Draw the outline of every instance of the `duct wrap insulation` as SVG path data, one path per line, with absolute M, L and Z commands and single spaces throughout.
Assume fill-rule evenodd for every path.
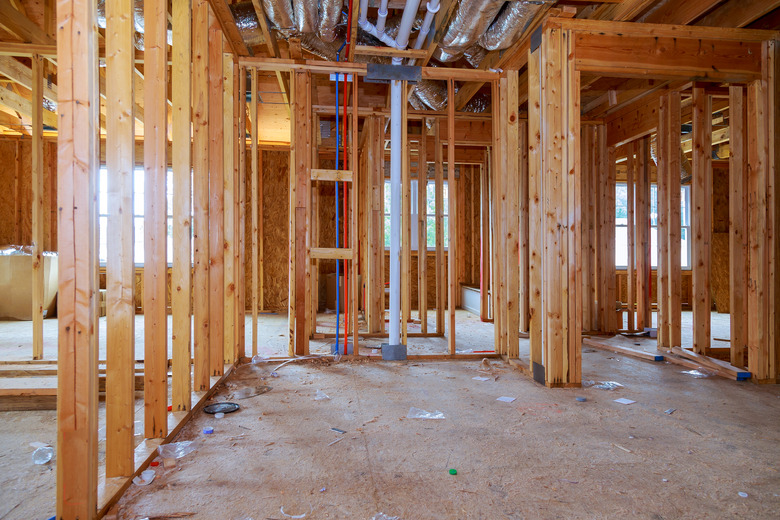
M 247 46 L 254 46 L 263 44 L 265 40 L 260 29 L 256 12 L 251 1 L 247 2 L 243 2 L 229 5 L 238 30 Z
M 511 46 L 519 39 L 538 12 L 544 2 L 516 1 L 506 3 L 503 9 L 493 21 L 488 30 L 480 35 L 478 41 L 480 46 L 487 50 L 494 50 L 505 49 Z
M 133 8 L 134 24 L 135 31 L 134 40 L 134 45 L 139 51 L 144 51 L 144 17 L 143 0 L 135 0 Z M 105 0 L 97 0 L 97 26 L 105 30 L 106 26 Z M 172 27 L 169 21 L 167 29 L 167 41 L 168 45 L 172 45 Z
M 684 184 L 691 181 L 692 177 L 692 165 L 683 151 L 682 146 L 680 146 L 680 167 L 681 183 Z M 656 166 L 658 165 L 657 148 L 657 144 L 656 135 L 654 134 L 650 141 L 650 156 Z
M 263 0 L 263 4 L 266 14 L 271 22 L 286 39 L 296 30 L 295 18 L 290 0 Z
M 445 33 L 439 45 L 436 58 L 444 62 L 454 61 L 461 56 L 464 51 L 475 43 L 481 34 L 485 32 L 504 4 L 504 0 L 461 0 L 458 6 L 456 16 Z
M 318 3 L 310 0 L 293 0 L 293 8 L 295 16 L 296 26 L 297 30 L 301 33 L 313 33 L 318 29 L 319 23 L 319 16 Z

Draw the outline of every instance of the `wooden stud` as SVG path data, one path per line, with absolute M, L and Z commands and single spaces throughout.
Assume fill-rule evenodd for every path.
M 529 332 L 529 209 L 528 192 L 529 188 L 528 169 L 528 121 L 520 121 L 519 126 L 518 175 L 518 198 L 519 234 L 518 238 L 519 252 L 519 276 L 518 280 L 519 294 L 518 310 L 519 316 L 519 330 Z
M 252 124 L 251 131 L 251 194 L 249 198 L 251 202 L 251 217 L 252 221 L 251 234 L 252 253 L 251 260 L 252 300 L 251 304 L 252 326 L 251 352 L 253 357 L 258 354 L 258 342 L 257 337 L 258 331 L 259 279 L 259 208 L 262 204 L 259 188 L 258 155 L 258 131 L 259 125 L 257 105 L 258 87 L 257 69 L 251 68 L 251 90 L 250 111 Z
M 511 358 L 517 358 L 519 354 L 520 305 L 519 301 L 520 281 L 519 255 L 520 251 L 520 205 L 519 201 L 520 189 L 519 174 L 520 132 L 519 117 L 517 104 L 519 71 L 507 71 L 507 77 L 500 80 L 502 109 L 501 120 L 505 140 L 502 145 L 503 164 L 505 168 L 503 174 L 502 197 L 505 201 L 505 220 L 504 233 L 505 253 L 504 260 L 506 267 L 506 320 L 505 324 L 506 344 L 505 353 Z
M 224 188 L 223 135 L 224 131 L 223 98 L 223 36 L 215 18 L 209 14 L 209 91 L 208 116 L 209 145 L 208 149 L 209 165 L 209 330 L 209 372 L 211 376 L 219 376 L 223 374 L 224 360 L 224 310 L 225 306 L 224 289 Z
M 106 4 L 106 63 L 107 75 L 106 94 L 114 101 L 106 105 L 106 159 L 108 204 L 107 249 L 110 253 L 106 262 L 106 472 L 107 477 L 130 476 L 134 471 L 134 432 L 135 390 L 133 369 L 135 361 L 135 284 L 133 207 L 134 143 L 133 84 L 132 77 L 134 73 L 133 20 L 123 14 L 133 7 L 130 0 Z
M 669 168 L 668 162 L 669 156 L 667 150 L 669 141 L 665 135 L 668 130 L 669 108 L 669 95 L 662 95 L 659 101 L 657 143 L 657 292 L 657 349 L 662 350 L 667 350 L 671 348 L 669 339 L 668 278 L 669 267 L 668 258 L 668 177 L 666 173 Z
M 191 407 L 191 330 L 192 326 L 191 313 L 191 193 L 192 189 L 191 172 L 191 28 L 191 6 L 189 1 L 173 3 L 173 30 L 174 44 L 172 48 L 172 95 L 173 107 L 172 116 L 173 138 L 172 153 L 173 177 L 173 262 L 171 292 L 173 359 L 172 366 L 172 411 L 188 411 Z
M 635 158 L 637 151 L 637 142 L 635 141 L 628 145 L 627 168 L 627 254 L 628 258 L 627 267 L 627 330 L 632 331 L 636 331 L 635 320 L 635 195 L 635 182 L 637 171 L 637 163 Z M 618 323 L 619 327 L 622 328 L 622 323 Z
M 435 160 L 435 189 L 436 253 L 435 260 L 436 270 L 436 332 L 440 334 L 444 333 L 445 278 L 444 267 L 443 226 L 443 169 L 442 144 L 440 138 L 440 121 L 437 119 L 434 124 Z
M 649 215 L 650 193 L 649 170 L 649 138 L 643 138 L 638 142 L 637 163 L 636 194 L 635 204 L 636 208 L 635 218 L 636 222 L 636 317 L 636 323 L 638 331 L 643 331 L 645 327 L 652 327 L 650 291 L 651 282 L 650 243 L 650 224 Z
M 145 172 L 144 209 L 144 283 L 143 288 L 144 318 L 144 349 L 145 353 L 144 378 L 144 430 L 146 438 L 164 438 L 167 434 L 167 404 L 168 400 L 167 361 L 167 212 L 166 208 L 167 162 L 166 154 L 167 142 L 166 126 L 167 122 L 167 55 L 166 50 L 167 2 L 160 0 L 147 0 L 144 4 L 145 25 L 144 84 L 144 168 Z
M 240 360 L 246 354 L 246 278 L 245 269 L 246 247 L 246 195 L 247 189 L 246 174 L 247 170 L 246 163 L 246 82 L 247 72 L 245 68 L 235 65 L 233 70 L 238 72 L 238 86 L 233 89 L 237 96 L 234 108 L 237 122 L 237 137 L 235 141 L 234 149 L 237 160 L 235 164 L 235 174 L 238 186 L 237 214 L 236 231 L 238 235 L 238 247 L 235 252 L 237 295 L 236 315 L 237 325 L 237 348 L 235 359 Z
M 456 188 L 455 167 L 455 107 L 454 103 L 455 97 L 454 80 L 450 79 L 448 83 L 448 202 L 448 226 L 449 230 L 448 257 L 448 297 L 449 319 L 448 337 L 449 354 L 454 355 L 456 351 L 455 311 L 456 301 L 456 257 L 458 249 L 456 223 L 458 209 L 456 194 L 452 191 Z
M 311 77 L 308 71 L 294 72 L 292 94 L 293 103 L 291 127 L 293 132 L 290 151 L 291 177 L 290 195 L 291 199 L 290 281 L 289 310 L 288 314 L 291 355 L 308 355 L 309 339 L 306 333 L 307 329 L 308 311 L 306 287 L 309 276 L 310 254 L 307 244 L 306 221 L 310 210 L 311 174 L 310 170 L 311 108 Z
M 222 310 L 223 330 L 223 363 L 232 364 L 234 360 L 234 349 L 236 338 L 236 268 L 234 259 L 237 239 L 235 232 L 236 209 L 235 205 L 237 192 L 234 171 L 234 144 L 236 137 L 233 131 L 234 121 L 234 81 L 232 55 L 225 53 L 222 60 L 222 102 L 223 134 L 222 138 L 223 156 L 223 183 L 220 188 L 223 193 L 223 246 L 222 250 L 224 275 L 223 280 L 223 289 L 224 305 Z
M 668 239 L 667 243 L 669 259 L 667 265 L 669 269 L 667 279 L 668 283 L 669 303 L 668 309 L 669 340 L 672 347 L 681 346 L 681 225 L 681 191 L 680 187 L 681 179 L 681 170 L 679 146 L 679 134 L 681 126 L 680 94 L 677 90 L 668 94 L 669 99 L 668 128 L 666 132 L 668 157 L 667 184 Z
M 98 373 L 97 310 L 97 268 L 98 262 L 96 197 L 99 162 L 97 130 L 99 98 L 97 79 L 98 75 L 96 5 L 94 0 L 76 0 L 59 3 L 57 10 L 58 83 L 60 98 L 58 109 L 58 259 L 58 381 L 57 408 L 57 479 L 56 506 L 58 518 L 94 518 L 97 513 L 98 448 Z
M 544 236 L 542 230 L 543 211 L 542 206 L 542 173 L 546 156 L 542 152 L 541 145 L 541 67 L 542 49 L 538 48 L 535 52 L 528 51 L 529 100 L 528 98 L 529 118 L 528 122 L 529 144 L 528 148 L 529 196 L 529 335 L 530 340 L 529 363 L 533 369 L 543 366 L 543 329 L 544 317 L 542 307 L 543 273 L 544 265 L 542 256 L 544 251 Z
M 403 103 L 401 117 L 402 139 L 401 156 L 402 160 L 401 181 L 401 221 L 402 225 L 401 230 L 401 334 L 400 340 L 402 345 L 407 345 L 408 323 L 410 319 L 411 297 L 411 204 L 410 151 L 408 144 L 408 123 L 406 115 L 408 103 Z M 407 84 L 403 81 L 402 86 L 403 92 L 407 92 Z
M 266 309 L 264 301 L 264 290 L 265 286 L 264 281 L 264 211 L 263 202 L 264 204 L 263 158 L 263 152 L 258 150 L 258 197 L 256 201 L 258 208 L 258 251 L 259 259 L 258 272 L 259 284 L 258 307 L 262 310 Z M 259 116 L 256 120 L 259 120 Z
M 193 227 L 193 256 L 194 262 L 192 291 L 193 295 L 194 334 L 193 338 L 194 370 L 193 390 L 198 391 L 206 391 L 210 385 L 209 330 L 209 307 L 210 303 L 209 274 L 209 75 L 208 67 L 209 47 L 208 4 L 206 0 L 192 0 L 192 115 Z
M 352 90 L 352 110 L 350 118 L 351 128 L 351 143 L 350 166 L 355 174 L 351 189 L 351 228 L 352 250 L 353 254 L 351 263 L 352 271 L 350 280 L 352 284 L 350 292 L 351 299 L 352 319 L 353 351 L 355 356 L 359 356 L 359 324 L 358 320 L 360 296 L 358 280 L 359 268 L 358 256 L 359 252 L 358 217 L 358 204 L 360 185 L 358 143 L 359 139 L 358 130 L 358 79 L 355 75 Z M 315 314 L 312 319 L 317 319 Z
M 705 86 L 697 83 L 693 89 L 693 175 L 691 195 L 691 226 L 692 235 L 689 239 L 692 245 L 693 311 L 693 351 L 698 354 L 708 354 L 711 344 L 711 312 L 710 277 L 711 269 L 710 248 L 712 229 L 712 167 L 711 163 L 712 151 L 712 105 L 710 97 L 705 91 Z M 673 227 L 677 228 L 677 221 L 672 221 Z
M 32 163 L 31 167 L 32 185 L 32 256 L 32 312 L 33 346 L 33 359 L 43 359 L 43 311 L 44 289 L 44 259 L 43 255 L 44 239 L 44 180 L 43 157 L 43 123 L 42 119 L 43 103 L 43 60 L 38 54 L 32 57 L 32 73 L 33 77 L 32 94 Z
M 427 156 L 427 120 L 423 119 L 421 127 L 421 136 L 418 145 L 418 164 L 417 169 L 418 191 L 418 281 L 418 314 L 421 324 L 421 332 L 427 333 L 427 301 L 428 297 L 427 264 L 427 176 L 428 169 Z
M 489 156 L 489 182 L 491 214 L 491 288 L 494 330 L 494 347 L 496 352 L 500 354 L 506 354 L 506 331 L 505 327 L 506 309 L 504 302 L 506 295 L 505 277 L 506 263 L 502 253 L 505 243 L 505 237 L 503 233 L 504 221 L 502 207 L 502 193 L 503 167 L 502 142 L 507 136 L 502 134 L 501 115 L 501 93 L 499 82 L 495 81 L 491 84 L 492 92 L 492 98 L 499 101 L 493 105 L 492 137 L 493 141 Z

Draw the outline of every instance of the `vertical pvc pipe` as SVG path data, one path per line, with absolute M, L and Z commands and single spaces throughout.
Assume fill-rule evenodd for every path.
M 335 340 L 336 350 L 335 354 L 339 354 L 339 345 L 340 329 L 339 325 L 340 315 L 340 261 L 336 258 L 336 336 Z M 337 77 L 336 84 L 336 157 L 335 162 L 336 168 L 338 168 L 339 156 L 339 82 Z M 336 229 L 336 248 L 340 247 L 339 242 L 339 184 L 336 180 L 335 185 L 335 207 Z M 337 54 L 337 61 L 339 61 L 339 55 L 341 50 Z
M 400 312 L 401 300 L 400 273 L 401 253 L 400 248 L 401 214 L 401 202 L 402 128 L 401 114 L 402 110 L 403 95 L 402 82 L 394 79 L 391 83 L 391 171 L 390 184 L 391 188 L 390 227 L 390 296 L 389 345 L 400 345 Z

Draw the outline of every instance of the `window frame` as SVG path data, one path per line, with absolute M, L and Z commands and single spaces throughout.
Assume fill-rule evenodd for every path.
M 419 221 L 418 204 L 418 190 L 417 179 L 411 179 L 411 191 L 410 196 L 412 229 L 411 230 L 411 250 L 415 251 L 420 249 L 417 243 L 417 236 Z M 426 186 L 426 240 L 427 238 L 427 231 L 428 219 L 432 218 L 435 226 L 435 180 L 427 179 Z M 449 216 L 447 198 L 449 196 L 448 183 L 446 179 L 443 182 L 443 227 L 444 251 L 448 251 L 448 244 L 447 225 Z M 389 220 L 390 216 L 389 207 L 389 199 L 386 197 L 389 192 L 390 178 L 385 178 L 383 187 L 385 196 L 383 199 L 384 206 L 383 211 L 383 230 L 389 230 Z M 433 200 L 434 213 L 428 213 L 430 198 L 428 188 L 434 185 L 433 194 Z M 384 238 L 384 249 L 389 251 L 389 231 L 385 231 Z M 426 242 L 426 251 L 430 252 L 436 250 L 435 241 L 434 237 L 434 244 L 430 245 Z

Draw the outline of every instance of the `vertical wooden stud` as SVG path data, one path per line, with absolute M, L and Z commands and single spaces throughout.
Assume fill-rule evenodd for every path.
M 205 391 L 210 387 L 209 312 L 210 293 L 209 286 L 209 100 L 209 27 L 208 14 L 209 8 L 207 0 L 192 0 L 192 118 L 193 222 L 193 257 L 194 261 L 192 297 L 194 324 L 193 348 L 194 360 L 194 375 L 193 388 L 197 391 Z
M 44 237 L 44 184 L 43 151 L 43 59 L 38 55 L 33 55 L 32 60 L 32 74 L 33 78 L 32 91 L 32 164 L 31 168 L 32 184 L 32 306 L 33 344 L 33 359 L 43 359 L 43 311 L 44 289 L 44 259 L 43 255 Z
M 449 230 L 448 259 L 448 297 L 449 319 L 448 340 L 449 354 L 454 355 L 456 351 L 455 322 L 456 290 L 456 256 L 458 249 L 456 223 L 458 209 L 456 196 L 453 190 L 456 186 L 455 169 L 455 99 L 454 80 L 450 79 L 448 83 L 448 198 L 448 226 Z
M 251 214 L 252 222 L 251 237 L 252 251 L 251 258 L 252 301 L 251 305 L 252 325 L 251 353 L 254 358 L 258 353 L 258 345 L 257 335 L 258 331 L 259 279 L 259 208 L 262 204 L 259 188 L 258 155 L 258 132 L 259 124 L 257 107 L 258 85 L 257 69 L 253 67 L 250 71 L 251 77 L 251 90 L 250 111 L 252 124 L 251 129 L 251 194 L 249 198 L 251 202 Z
M 223 330 L 223 363 L 228 364 L 233 363 L 236 337 L 236 278 L 235 259 L 236 237 L 235 231 L 236 209 L 235 205 L 237 192 L 234 171 L 234 146 L 236 137 L 233 131 L 234 125 L 234 82 L 232 54 L 224 53 L 222 61 L 222 103 L 223 133 L 222 137 L 223 159 L 222 171 L 223 175 L 223 182 L 220 188 L 223 193 L 223 235 L 224 239 L 222 248 L 223 262 L 223 285 L 224 305 L 222 310 Z
M 693 349 L 695 353 L 704 354 L 709 352 L 711 339 L 710 252 L 712 228 L 712 169 L 711 165 L 712 149 L 712 119 L 711 100 L 703 84 L 695 84 L 693 90 L 693 159 L 692 163 L 693 175 L 691 199 L 692 235 L 689 239 L 692 245 L 693 311 Z M 677 228 L 678 221 L 673 221 L 673 227 Z
M 58 334 L 57 457 L 57 518 L 95 518 L 97 509 L 98 440 L 97 255 L 97 210 L 95 202 L 99 163 L 97 138 L 99 97 L 98 91 L 96 2 L 92 0 L 59 1 L 57 8 L 58 93 L 58 249 L 59 253 Z
M 444 313 L 445 291 L 444 255 L 443 238 L 443 168 L 442 145 L 440 135 L 440 121 L 437 117 L 434 124 L 435 162 L 435 200 L 436 244 L 436 333 L 439 334 L 444 334 Z
M 225 306 L 224 287 L 224 165 L 223 157 L 224 151 L 223 78 L 223 36 L 215 17 L 209 13 L 209 127 L 209 235 L 209 331 L 210 375 L 219 376 L 223 374 L 224 366 L 224 310 Z
M 106 281 L 106 475 L 110 477 L 129 476 L 134 472 L 135 346 L 135 301 L 134 234 L 133 209 L 134 133 L 133 71 L 134 67 L 133 20 L 124 14 L 133 8 L 130 0 L 123 0 L 106 4 L 106 96 L 114 102 L 106 104 L 106 160 L 108 204 L 107 243 Z
M 146 0 L 144 4 L 145 27 L 144 80 L 144 168 L 145 172 L 144 193 L 144 351 L 144 409 L 145 413 L 144 428 L 146 438 L 164 438 L 167 434 L 168 371 L 167 326 L 167 213 L 166 205 L 167 167 L 166 151 L 167 145 L 167 54 L 166 50 L 167 2 L 160 0 Z
M 632 331 L 636 330 L 635 323 L 635 215 L 635 182 L 637 170 L 637 162 L 636 160 L 637 144 L 635 140 L 627 146 L 628 151 L 627 172 L 627 245 L 628 249 L 627 282 L 627 330 Z M 622 329 L 622 322 L 618 327 Z
M 173 358 L 172 363 L 172 410 L 185 411 L 191 408 L 191 280 L 191 192 L 192 188 L 191 171 L 191 10 L 190 0 L 184 0 L 173 3 L 173 39 L 172 94 L 173 110 L 172 115 L 173 137 L 172 147 L 173 183 L 173 263 L 171 292 Z
M 418 313 L 421 324 L 421 333 L 427 333 L 427 300 L 428 296 L 427 267 L 427 174 L 428 170 L 427 161 L 427 121 L 424 117 L 421 126 L 421 135 L 418 147 L 418 209 L 418 280 Z

